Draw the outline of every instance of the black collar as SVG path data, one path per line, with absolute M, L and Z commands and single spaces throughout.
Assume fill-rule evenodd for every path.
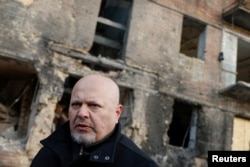
M 82 160 L 87 158 L 90 161 L 104 163 L 112 163 L 114 160 L 115 152 L 118 141 L 121 135 L 121 126 L 119 122 L 115 127 L 115 128 L 111 135 L 99 143 L 88 147 L 80 146 L 82 145 L 76 144 L 74 141 L 74 150 L 73 148 L 74 153 L 73 153 L 75 158 L 76 157 L 78 156 L 74 162 L 74 164 L 76 163 L 80 163 Z M 82 151 L 82 155 L 80 156 L 79 157 L 79 152 Z
M 74 163 L 79 163 L 82 161 L 81 158 L 87 158 L 88 161 L 111 163 L 114 161 L 115 152 L 118 141 L 121 136 L 121 127 L 120 123 L 117 124 L 112 134 L 106 139 L 100 143 L 84 149 L 84 156 L 79 157 L 75 159 L 72 154 L 73 151 L 74 153 L 74 144 L 72 145 L 73 142 L 70 134 L 69 121 L 68 121 L 60 127 L 53 133 L 50 136 L 40 142 L 44 145 L 44 146 L 54 151 L 60 158 L 63 164 L 74 159 L 76 160 L 75 161 Z M 78 145 L 78 149 L 80 148 Z

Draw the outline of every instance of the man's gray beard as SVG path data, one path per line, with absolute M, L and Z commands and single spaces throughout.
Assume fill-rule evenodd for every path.
M 97 141 L 95 141 L 96 139 L 96 135 L 94 134 L 87 134 L 83 132 L 81 133 L 82 132 L 77 132 L 75 131 L 71 133 L 71 135 L 74 141 L 79 144 L 87 146 L 91 145 Z

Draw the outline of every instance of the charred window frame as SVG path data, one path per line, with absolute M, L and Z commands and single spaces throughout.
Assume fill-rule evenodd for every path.
M 173 110 L 173 115 L 169 130 L 168 131 L 169 140 L 169 144 L 176 146 L 187 148 L 193 148 L 195 147 L 196 139 L 197 123 L 198 117 L 198 113 L 200 109 L 200 106 L 194 105 L 183 101 L 177 100 L 174 101 Z
M 203 60 L 205 60 L 205 55 L 206 47 L 205 49 L 206 39 L 206 24 L 203 23 L 194 19 L 184 16 L 183 20 L 182 29 L 181 41 L 180 52 L 189 57 L 192 57 L 197 58 Z
M 90 53 L 96 56 L 100 56 L 107 57 L 114 59 L 122 59 L 123 61 L 124 57 L 123 51 L 126 41 L 128 27 L 130 16 L 132 5 L 132 0 L 102 0 L 102 2 L 99 14 L 97 26 L 93 45 L 90 51 Z

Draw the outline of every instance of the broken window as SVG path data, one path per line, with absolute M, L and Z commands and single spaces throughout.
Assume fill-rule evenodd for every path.
M 237 58 L 237 81 L 241 81 L 250 82 L 250 42 L 247 42 L 243 40 L 239 39 L 238 40 Z
M 182 32 L 181 41 L 180 52 L 186 55 L 186 56 L 198 58 L 202 60 L 205 60 L 205 51 L 206 33 L 206 25 L 198 21 L 191 19 L 187 17 L 184 17 L 183 20 Z
M 108 57 L 114 59 L 123 59 L 123 53 L 122 53 L 126 38 L 127 28 L 132 4 L 132 0 L 102 0 L 102 2 L 99 14 L 94 41 L 93 45 L 90 51 L 90 53 L 96 56 L 100 55 L 104 57 Z
M 245 119 L 240 117 L 236 117 L 234 118 L 233 133 L 232 146 L 232 150 L 246 150 L 244 151 L 250 150 L 250 130 L 249 132 L 250 126 L 250 121 L 249 119 Z
M 27 64 L 23 62 L 16 60 L 8 58 L 3 58 L 3 56 L 0 60 L 0 78 L 1 82 L 0 83 L 0 133 L 2 137 L 10 138 L 23 137 L 27 134 L 29 118 L 31 109 L 30 108 L 37 81 L 36 77 L 36 73 L 34 69 Z
M 173 114 L 172 121 L 169 128 L 168 134 L 170 141 L 169 139 L 169 144 L 186 148 L 193 148 L 195 147 L 197 123 L 198 111 L 199 107 L 188 103 L 177 100 L 175 100 L 174 103 L 173 110 Z

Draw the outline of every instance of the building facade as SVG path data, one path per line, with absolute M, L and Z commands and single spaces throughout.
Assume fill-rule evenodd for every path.
M 29 166 L 30 162 L 41 146 L 39 141 L 50 134 L 67 119 L 67 111 L 71 90 L 75 82 L 81 77 L 89 74 L 98 73 L 111 77 L 119 84 L 121 92 L 121 102 L 124 106 L 124 111 L 120 120 L 123 127 L 123 133 L 129 137 L 155 160 L 162 167 L 168 166 L 179 167 L 207 167 L 208 150 L 250 150 L 250 132 L 247 131 L 250 126 L 250 0 L 224 0 L 218 1 L 196 0 L 100 0 L 90 1 L 68 0 L 16 0 L 12 1 L 0 0 L 0 160 L 0 166 L 23 167 Z

